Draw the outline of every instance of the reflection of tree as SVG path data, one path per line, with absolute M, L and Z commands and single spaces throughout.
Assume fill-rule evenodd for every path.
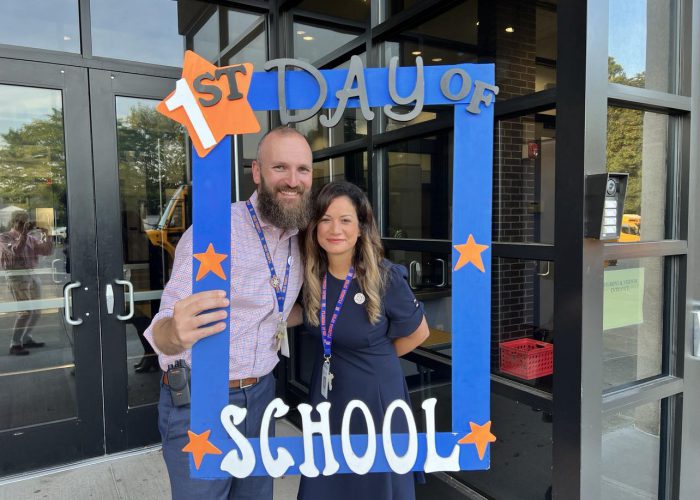
M 611 172 L 626 172 L 630 174 L 627 189 L 625 211 L 629 213 L 641 214 L 641 186 L 643 115 L 641 111 L 616 107 L 608 107 L 607 156 L 607 169 Z M 609 82 L 638 87 L 644 87 L 644 73 L 640 73 L 632 77 L 627 77 L 621 65 L 617 63 L 613 57 L 608 57 L 608 64 Z
M 145 202 L 147 214 L 158 214 L 160 209 L 159 203 L 161 196 L 165 197 L 165 190 L 171 191 L 185 182 L 185 158 L 184 135 L 181 126 L 160 114 L 150 106 L 139 104 L 130 108 L 129 115 L 118 119 L 117 127 L 119 156 L 120 190 L 123 202 L 130 205 L 129 209 L 138 209 L 131 203 Z
M 47 207 L 54 207 L 56 211 L 57 225 L 65 225 L 65 205 L 58 200 L 65 200 L 65 165 L 63 117 L 61 109 L 53 108 L 46 118 L 36 119 L 15 129 L 10 129 L 5 133 L 0 135 L 0 167 L 3 171 L 0 175 L 0 198 L 4 204 L 15 204 L 26 208 Z

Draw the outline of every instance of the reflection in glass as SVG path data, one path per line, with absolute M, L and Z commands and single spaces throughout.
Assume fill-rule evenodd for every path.
M 675 83 L 672 77 L 677 57 L 674 51 L 677 35 L 674 26 L 678 4 L 677 0 L 617 0 L 609 3 L 608 77 L 610 82 L 667 92 L 673 92 Z
M 70 279 L 66 194 L 66 172 L 63 117 L 61 92 L 56 90 L 0 85 L 0 226 L 0 326 L 6 343 L 0 352 L 0 390 L 1 398 L 0 429 L 9 429 L 77 416 L 73 353 L 73 330 L 63 320 L 62 288 Z
M 368 193 L 367 158 L 367 151 L 359 151 L 339 157 L 318 161 L 313 164 L 313 189 L 317 190 L 329 182 L 335 180 L 346 180 L 353 183 L 361 188 L 366 193 Z
M 21 1 L 8 1 L 0 2 L 0 43 L 20 46 L 79 53 L 81 48 L 80 38 L 78 0 L 23 0 Z
M 110 0 L 91 0 L 90 7 L 92 46 L 93 55 L 156 64 L 180 67 L 182 63 L 182 55 L 184 46 L 183 39 L 178 32 L 177 4 L 169 0 L 151 0 L 144 2 L 137 0 L 121 0 L 117 2 Z
M 293 42 L 294 58 L 308 62 L 312 64 L 323 57 L 356 38 L 357 32 L 350 31 L 346 29 L 321 27 L 303 23 L 295 22 L 293 28 Z
M 556 148 L 555 133 L 556 118 L 552 110 L 546 114 L 531 115 L 498 121 L 495 132 L 496 148 L 493 209 L 494 231 L 494 240 L 506 242 L 523 242 L 554 243 L 555 152 Z
M 554 340 L 553 323 L 555 269 L 553 262 L 494 258 L 492 269 L 492 339 L 491 362 L 492 372 L 551 392 L 553 351 L 552 344 Z
M 653 499 L 658 498 L 661 442 L 660 436 L 661 424 L 661 402 L 652 402 L 638 407 L 621 410 L 603 416 L 602 429 L 601 498 L 605 500 L 616 500 Z
M 452 178 L 452 132 L 388 145 L 384 151 L 387 173 L 386 198 L 388 202 L 388 211 L 383 236 L 391 238 L 413 238 L 446 239 L 451 238 Z
M 210 16 L 203 26 L 194 34 L 192 41 L 193 51 L 208 60 L 213 62 L 217 60 L 220 52 L 219 33 L 219 14 L 217 9 Z
M 662 372 L 665 289 L 664 257 L 632 259 L 607 261 L 604 273 L 603 344 L 603 381 L 606 388 L 613 387 L 658 375 Z
M 159 307 L 160 293 L 169 276 L 177 243 L 190 222 L 190 198 L 185 169 L 186 162 L 183 130 L 179 125 L 159 114 L 155 109 L 157 101 L 133 98 L 116 97 L 120 194 L 122 217 L 122 233 L 124 264 L 124 279 L 133 282 L 135 293 L 135 315 L 126 325 L 127 363 L 129 406 L 157 401 L 159 389 L 158 382 L 160 374 L 155 353 L 142 335 Z
M 668 170 L 668 149 L 669 115 L 609 106 L 608 111 L 607 146 L 607 172 L 629 173 L 622 225 L 621 242 L 628 242 L 661 240 L 667 238 L 666 219 L 666 201 Z
M 228 38 L 227 45 L 235 42 L 255 24 L 260 21 L 263 17 L 262 15 L 254 14 L 232 9 L 227 9 L 226 14 L 226 19 L 228 26 Z M 264 54 L 263 56 L 263 61 L 266 61 Z

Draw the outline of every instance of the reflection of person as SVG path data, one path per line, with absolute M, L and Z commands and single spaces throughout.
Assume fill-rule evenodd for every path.
M 292 128 L 277 128 L 264 135 L 258 147 L 257 160 L 253 162 L 253 178 L 258 188 L 248 202 L 233 203 L 231 213 L 232 237 L 229 262 L 231 272 L 229 386 L 229 402 L 247 409 L 247 415 L 239 430 L 248 437 L 259 437 L 262 414 L 275 395 L 275 381 L 271 372 L 278 361 L 276 333 L 291 310 L 300 289 L 303 275 L 297 239 L 298 228 L 306 226 L 310 203 L 309 198 L 312 179 L 312 153 L 304 137 Z M 163 292 L 160 309 L 145 335 L 158 353 L 161 368 L 165 370 L 178 359 L 191 360 L 191 346 L 201 338 L 220 332 L 224 327 L 225 310 L 205 311 L 230 305 L 222 290 L 192 294 L 192 228 L 185 232 L 176 249 L 172 275 Z M 188 441 L 190 405 L 176 407 L 164 383 L 159 402 L 159 425 L 163 443 L 163 454 L 169 474 L 173 498 L 191 499 L 195 498 L 272 499 L 272 479 L 268 477 L 218 480 L 190 480 L 189 475 L 189 455 L 181 451 Z M 254 219 L 259 219 L 258 231 Z
M 406 269 L 382 258 L 382 247 L 372 209 L 366 196 L 358 187 L 347 182 L 332 182 L 321 189 L 315 202 L 305 239 L 304 301 L 306 330 L 318 339 L 309 398 L 313 406 L 327 400 L 331 403 L 330 428 L 332 434 L 340 434 L 344 409 L 351 400 L 360 400 L 368 406 L 375 423 L 383 421 L 385 410 L 392 401 L 400 399 L 410 404 L 409 394 L 398 357 L 411 351 L 428 337 L 429 331 L 422 307 L 409 288 Z M 415 498 L 414 481 L 422 479 L 422 474 L 369 473 L 365 475 L 339 474 L 314 478 L 302 477 L 298 498 L 305 500 L 329 498 L 333 500 L 367 498 L 405 500 Z M 367 434 L 365 419 L 353 418 L 350 424 L 350 434 Z M 393 433 L 408 433 L 406 421 L 394 420 Z M 332 374 L 331 383 L 326 387 L 324 372 Z
M 49 255 L 52 251 L 52 242 L 44 229 L 36 228 L 33 222 L 29 220 L 28 212 L 20 209 L 12 214 L 10 222 L 10 230 L 0 235 L 0 263 L 7 274 L 8 285 L 15 301 L 35 300 L 40 298 L 40 282 L 32 273 L 38 262 L 38 257 L 42 255 Z M 45 343 L 37 341 L 32 337 L 31 331 L 41 315 L 40 308 L 17 312 L 9 353 L 13 355 L 29 355 L 27 348 L 43 347 Z

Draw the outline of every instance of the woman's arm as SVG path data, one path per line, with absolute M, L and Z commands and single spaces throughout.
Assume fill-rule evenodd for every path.
M 287 325 L 289 328 L 298 326 L 303 323 L 303 311 L 301 306 L 299 303 L 295 303 L 287 319 Z
M 423 317 L 422 322 L 414 332 L 407 336 L 398 338 L 393 341 L 394 346 L 398 356 L 400 357 L 412 351 L 429 337 L 429 328 L 425 317 Z

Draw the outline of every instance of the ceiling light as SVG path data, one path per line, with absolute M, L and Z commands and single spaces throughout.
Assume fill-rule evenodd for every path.
M 478 25 L 480 24 L 478 20 L 476 23 L 476 26 L 480 26 Z
M 413 50 L 412 55 L 417 56 L 422 54 L 422 52 L 417 50 L 418 51 L 414 51 Z
M 71 39 L 71 37 L 67 35 L 65 35 L 64 37 L 63 35 L 63 40 L 66 41 L 70 41 Z
M 443 61 L 443 58 L 438 57 L 436 58 L 431 58 L 432 62 L 439 62 Z
M 308 36 L 303 36 L 303 40 L 308 41 L 314 40 L 314 37 L 312 36 L 306 35 Z
M 297 33 L 297 35 L 304 35 L 306 32 L 303 30 L 299 30 L 295 33 Z
M 505 28 L 505 31 L 509 33 L 513 33 L 515 31 L 513 27 L 511 26 L 509 26 Z

